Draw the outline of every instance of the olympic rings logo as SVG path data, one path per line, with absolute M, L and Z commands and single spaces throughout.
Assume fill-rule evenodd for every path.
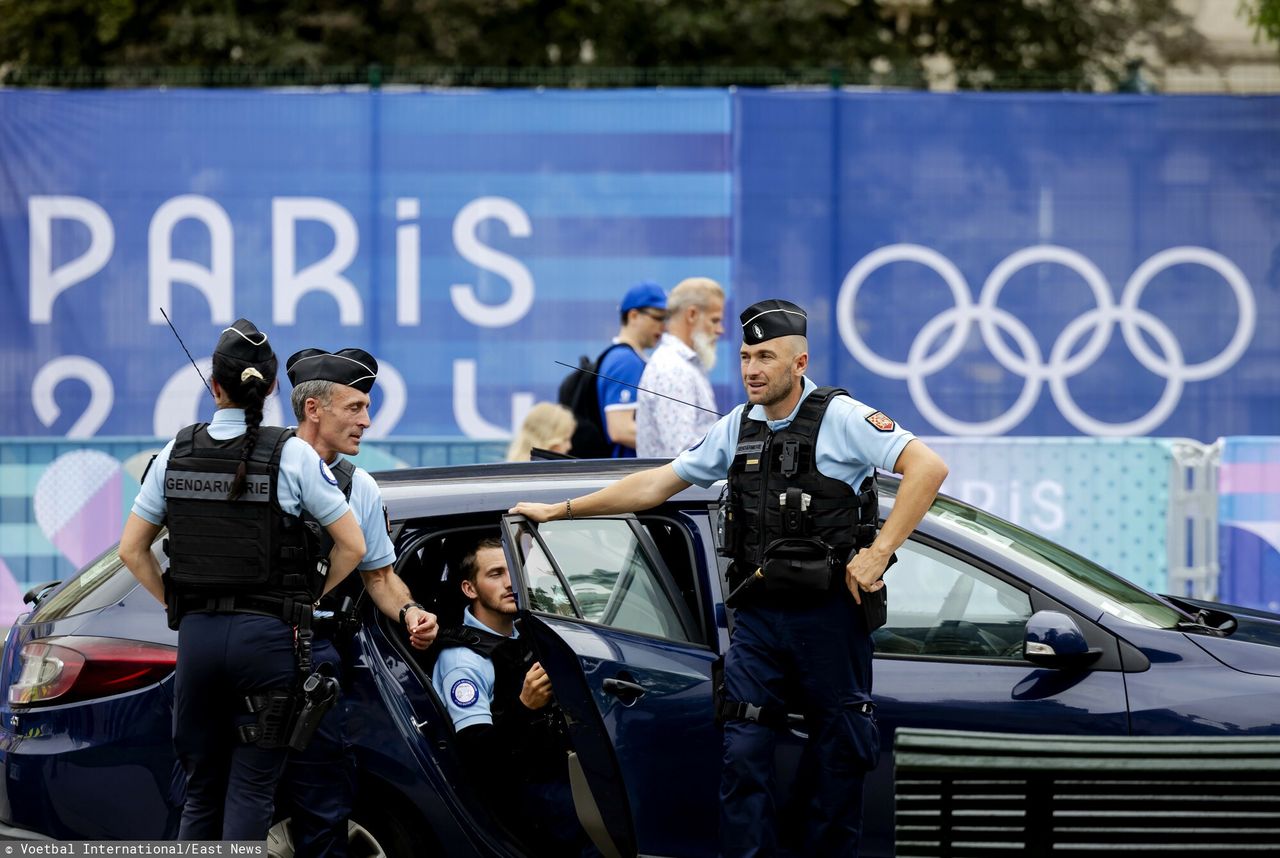
M 1000 435 L 1017 426 L 1033 409 L 1046 382 L 1062 416 L 1083 433 L 1101 436 L 1146 435 L 1162 424 L 1176 409 L 1186 382 L 1210 379 L 1233 367 L 1248 346 L 1256 328 L 1256 307 L 1252 288 L 1242 271 L 1227 258 L 1203 247 L 1175 246 L 1151 256 L 1131 274 L 1117 305 L 1106 278 L 1092 261 L 1075 250 L 1053 245 L 1039 245 L 1018 250 L 999 263 L 986 279 L 975 305 L 966 278 L 950 260 L 933 249 L 913 244 L 896 244 L 875 250 L 859 261 L 844 278 L 837 301 L 837 319 L 840 335 L 853 357 L 881 376 L 906 380 L 913 401 L 924 417 L 940 430 L 957 436 Z M 956 304 L 924 324 L 910 345 L 906 362 L 887 359 L 868 347 L 854 326 L 857 293 L 871 272 L 895 262 L 917 262 L 938 274 L 949 288 Z M 1204 362 L 1187 364 L 1176 336 L 1161 320 L 1138 306 L 1143 291 L 1158 273 L 1180 264 L 1199 264 L 1219 274 L 1233 291 L 1239 316 L 1235 332 L 1221 352 Z M 976 322 L 986 348 L 1005 369 L 1024 378 L 1023 388 L 1012 406 L 1002 415 L 982 422 L 964 422 L 943 412 L 932 399 L 925 380 L 952 362 L 962 350 Z M 1145 368 L 1166 380 L 1165 390 L 1146 415 L 1126 423 L 1103 422 L 1083 412 L 1068 390 L 1068 380 L 1093 365 L 1107 347 L 1117 323 L 1129 350 Z M 1046 362 L 1035 338 L 1024 322 L 997 305 L 1001 291 L 1015 272 L 1038 263 L 1057 263 L 1080 275 L 1092 291 L 1097 306 L 1068 323 L 1053 344 Z M 1139 332 L 1146 332 L 1162 354 L 1155 354 Z M 1017 346 L 1017 354 L 997 332 L 1004 331 Z M 1086 334 L 1090 337 L 1078 353 L 1071 353 Z M 935 353 L 930 350 L 945 333 L 947 338 Z

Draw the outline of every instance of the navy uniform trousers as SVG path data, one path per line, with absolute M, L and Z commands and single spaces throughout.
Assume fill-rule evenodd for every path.
M 174 697 L 174 747 L 187 775 L 187 793 L 178 835 L 179 840 L 264 840 L 270 827 L 276 786 L 286 760 L 286 748 L 264 749 L 239 741 L 238 726 L 256 723 L 257 716 L 248 712 L 243 700 L 246 695 L 292 686 L 297 668 L 293 645 L 293 629 L 281 619 L 252 613 L 187 613 L 180 622 Z
M 861 827 L 863 779 L 878 752 L 878 737 L 871 718 L 860 710 L 869 701 L 872 681 L 872 646 L 863 614 L 845 587 L 840 589 L 795 606 L 745 605 L 736 612 L 733 637 L 725 659 L 724 680 L 726 697 L 739 701 L 780 706 L 789 712 L 804 712 L 809 743 L 805 750 L 813 794 L 804 823 L 803 856 L 857 856 Z M 778 841 L 774 765 L 777 730 L 746 720 L 730 720 L 724 724 L 724 764 L 721 783 L 721 858 L 776 855 Z
M 280 786 L 279 796 L 282 813 L 290 818 L 295 858 L 346 858 L 348 843 L 348 823 L 354 797 L 354 762 L 345 735 L 344 700 L 340 697 L 337 703 L 324 717 L 305 750 L 291 752 Z M 332 640 L 318 636 L 313 643 L 313 665 L 330 664 L 334 676 L 342 677 L 341 657 Z

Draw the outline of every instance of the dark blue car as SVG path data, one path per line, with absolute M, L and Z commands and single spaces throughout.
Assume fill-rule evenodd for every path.
M 402 575 L 419 599 L 455 622 L 462 607 L 448 578 L 462 553 L 482 535 L 502 534 L 520 602 L 522 629 L 532 637 L 564 712 L 580 818 L 607 855 L 714 856 L 720 743 L 711 705 L 713 667 L 727 646 L 732 615 L 723 607 L 724 565 L 714 547 L 716 490 L 691 489 L 648 513 L 536 525 L 504 513 L 517 500 L 557 501 L 606 484 L 647 463 L 561 461 L 380 473 Z M 876 636 L 875 692 L 886 751 L 898 726 L 1077 734 L 1280 734 L 1280 616 L 1152 595 L 1050 542 L 957 501 L 939 498 L 889 573 L 889 622 Z M 5 693 L 0 714 L 0 834 L 64 839 L 170 838 L 176 831 L 184 784 L 169 741 L 175 635 L 167 629 L 161 609 L 109 552 L 41 599 L 10 631 L 0 671 Z M 400 628 L 363 603 L 364 623 L 353 644 L 345 701 L 360 777 L 351 833 L 353 855 L 520 855 L 519 832 L 503 831 L 484 802 L 484 774 L 464 770 L 455 752 L 451 727 L 429 682 L 432 654 L 410 650 Z M 893 854 L 892 753 L 867 781 L 864 854 Z M 781 736 L 777 772 L 786 786 L 782 828 L 806 800 L 802 729 Z M 272 851 L 290 854 L 287 820 L 273 830 Z M 892 507 L 896 480 L 881 478 L 882 513 Z

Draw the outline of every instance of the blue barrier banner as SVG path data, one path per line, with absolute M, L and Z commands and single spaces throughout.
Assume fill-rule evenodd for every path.
M 963 436 L 1165 435 L 1199 439 L 1274 432 L 1271 414 L 1280 391 L 1280 340 L 1258 334 L 1280 323 L 1280 175 L 1272 165 L 1280 118 L 1278 98 L 736 91 L 45 91 L 0 91 L 0 298 L 0 437 L 168 435 L 213 409 L 159 311 L 167 310 L 203 367 L 220 329 L 245 315 L 270 332 L 281 356 L 306 346 L 367 348 L 383 362 L 371 438 L 408 434 L 503 438 L 534 401 L 552 398 L 567 362 L 598 352 L 617 329 L 616 304 L 626 286 L 645 278 L 669 287 L 688 275 L 711 275 L 730 289 L 729 318 L 759 298 L 783 295 L 809 308 L 813 378 L 845 387 L 919 433 Z M 712 377 L 724 408 L 739 398 L 733 324 Z M 274 399 L 268 418 L 284 420 L 288 407 Z
M 815 381 L 840 384 L 918 433 L 974 436 L 1163 435 L 1210 441 L 1222 435 L 1272 433 L 1280 380 L 1280 339 L 1262 334 L 1280 323 L 1280 173 L 1273 167 L 1280 134 L 1280 100 L 1231 97 L 1102 97 L 1048 94 L 784 93 L 743 91 L 735 94 L 739 188 L 734 284 L 741 302 L 779 292 L 808 304 Z
M 640 279 L 670 285 L 695 274 L 730 283 L 732 161 L 729 95 L 715 90 L 614 93 L 514 92 L 0 92 L 0 293 L 10 311 L 0 317 L 0 436 L 172 435 L 179 426 L 210 416 L 213 406 L 160 312 L 166 310 L 203 368 L 220 330 L 242 315 L 269 332 L 281 359 L 300 348 L 362 346 L 381 361 L 371 435 L 456 435 L 479 439 L 506 437 L 535 399 L 548 399 L 580 354 L 596 355 L 618 330 L 618 299 Z M 269 423 L 284 420 L 287 404 L 275 399 L 266 411 Z M 731 368 L 722 366 L 716 381 L 727 382 Z
M 1220 559 L 1219 598 L 1223 602 L 1280 612 L 1280 437 L 1231 437 L 1223 439 L 1218 476 L 1219 508 L 1219 555 Z
M 710 275 L 728 288 L 727 333 L 712 380 L 725 411 L 739 398 L 736 313 L 760 298 L 784 296 L 808 308 L 812 379 L 844 388 L 925 436 L 1179 436 L 1196 439 L 1274 434 L 1280 370 L 1280 296 L 1280 174 L 1272 164 L 1280 129 L 1280 98 L 680 90 L 571 92 L 209 91 L 52 92 L 0 90 L 0 356 L 0 439 L 49 439 L 0 467 L 0 603 L 19 585 L 66 574 L 127 512 L 146 442 L 117 447 L 116 437 L 171 437 L 180 426 L 212 416 L 213 404 L 160 312 L 168 312 L 207 377 L 211 345 L 225 325 L 244 315 L 268 330 L 281 358 L 302 347 L 365 347 L 382 363 L 369 439 L 405 446 L 400 460 L 413 465 L 414 437 L 502 440 L 536 400 L 552 399 L 569 362 L 599 351 L 617 330 L 617 300 L 632 282 Z M 1033 520 L 1097 501 L 1098 486 L 1059 481 L 1029 450 L 992 443 L 974 467 L 957 446 L 952 481 L 992 495 L 987 504 L 1153 588 L 1162 586 L 1161 544 L 1144 531 L 1169 504 L 1158 485 L 1110 518 L 1115 556 L 1079 540 L 1066 514 L 1055 530 Z M 1269 518 L 1246 517 L 1270 495 L 1231 485 L 1222 552 L 1255 551 L 1263 583 L 1239 596 L 1269 605 Z M 1068 446 L 1059 464 L 1103 469 L 1107 454 Z M 267 404 L 267 423 L 293 422 L 279 393 Z M 1162 467 L 1145 448 L 1138 457 L 1153 475 Z

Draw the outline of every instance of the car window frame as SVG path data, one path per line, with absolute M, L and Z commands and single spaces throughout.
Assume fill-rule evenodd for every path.
M 1011 574 L 946 542 L 915 531 L 904 544 L 915 543 L 924 546 L 953 561 L 974 569 L 1021 593 L 1026 597 L 1029 610 L 1028 619 L 1036 612 L 1033 586 Z M 1026 668 L 1036 666 L 1031 662 L 1023 658 L 969 655 L 950 655 L 942 653 L 892 653 L 875 651 L 873 657 L 891 660 L 929 661 L 951 663 L 966 663 L 1016 666 Z M 893 596 L 893 574 L 891 569 L 885 579 L 891 603 Z
M 1085 673 L 1097 671 L 1114 672 L 1139 672 L 1146 669 L 1137 658 L 1132 665 L 1125 662 L 1130 656 L 1121 656 L 1124 649 L 1137 651 L 1122 635 L 1100 623 L 1097 618 L 1084 615 L 1076 608 L 1031 582 L 1023 579 L 982 557 L 938 537 L 917 530 L 912 533 L 908 540 L 920 542 L 956 559 L 969 564 L 1027 594 L 1031 602 L 1033 613 L 1044 610 L 1064 611 L 1076 621 L 1090 646 L 1099 646 L 1103 651 L 1102 656 L 1095 662 L 1081 669 Z M 1026 669 L 1037 669 L 1036 665 L 1028 660 L 997 659 L 968 656 L 946 656 L 947 664 L 973 664 L 1017 666 Z M 940 657 L 930 654 L 873 652 L 874 658 L 889 660 L 938 661 Z M 892 600 L 892 570 L 886 579 Z
M 643 527 L 649 521 L 660 521 L 669 522 L 680 532 L 690 568 L 689 575 L 693 589 L 694 604 L 688 604 L 682 591 L 678 595 L 689 610 L 702 640 L 709 643 L 714 635 L 714 616 L 710 607 L 713 603 L 709 577 L 718 573 L 711 567 L 719 558 L 715 548 L 709 518 L 700 504 L 668 504 L 636 515 Z M 672 583 L 678 588 L 679 584 L 668 563 L 667 572 L 671 575 Z M 700 542 L 705 552 L 701 564 L 698 557 Z M 658 556 L 666 564 L 666 559 L 654 542 Z
M 590 517 L 583 520 L 621 520 L 626 522 L 654 571 L 663 593 L 674 607 L 677 619 L 685 634 L 685 640 L 680 640 L 658 634 L 611 625 L 585 618 L 557 558 L 548 547 L 539 530 L 539 524 L 521 515 L 502 515 L 503 539 L 508 552 L 516 552 L 522 527 L 530 532 L 551 564 L 561 586 L 568 596 L 575 612 L 572 617 L 533 609 L 530 603 L 525 565 L 519 556 L 508 555 L 508 560 L 520 610 L 559 621 L 581 624 L 615 633 L 639 636 L 677 646 L 684 646 L 712 651 L 713 647 L 706 641 L 703 625 L 697 622 L 652 539 L 636 515 L 631 513 Z

